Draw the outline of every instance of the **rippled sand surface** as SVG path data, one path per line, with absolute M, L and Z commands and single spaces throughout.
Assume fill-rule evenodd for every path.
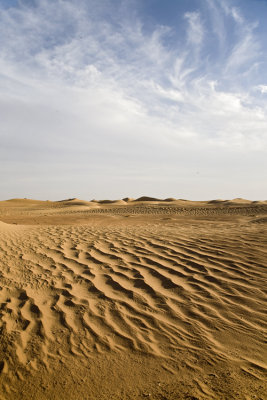
M 222 201 L 205 203 L 157 202 L 150 199 L 133 203 L 82 202 L 74 200 L 63 203 L 20 201 L 0 202 L 0 239 L 0 325 L 1 333 L 0 359 L 1 399 L 67 399 L 114 400 L 147 398 L 160 400 L 203 399 L 266 399 L 267 345 L 267 270 L 267 204 L 236 201 L 226 204 Z

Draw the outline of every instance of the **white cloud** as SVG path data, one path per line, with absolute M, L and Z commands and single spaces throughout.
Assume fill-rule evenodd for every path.
M 187 20 L 189 25 L 188 28 L 187 32 L 188 42 L 194 45 L 199 45 L 202 43 L 204 35 L 204 30 L 199 12 L 186 12 L 184 16 Z
M 219 45 L 221 48 L 225 45 L 226 35 L 226 30 L 224 18 L 222 18 L 222 11 L 221 7 L 222 7 L 221 3 L 217 4 L 217 1 L 211 0 L 206 0 L 208 7 L 209 12 L 211 13 L 211 17 L 212 31 L 215 33 L 219 40 Z
M 253 64 L 258 57 L 260 52 L 260 44 L 256 41 L 254 36 L 250 32 L 245 34 L 242 38 L 234 47 L 228 60 L 226 64 L 226 71 L 235 70 L 237 71 L 243 68 L 247 68 L 248 63 Z
M 263 94 L 267 93 L 267 85 L 260 85 L 256 88 Z

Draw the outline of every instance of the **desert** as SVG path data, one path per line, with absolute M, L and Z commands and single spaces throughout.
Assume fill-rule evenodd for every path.
M 267 39 L 267 0 L 0 0 L 0 363 L 0 400 L 267 400 Z
M 14 199 L 0 202 L 0 323 L 1 335 L 0 358 L 1 400 L 56 399 L 85 400 L 139 400 L 147 398 L 157 400 L 193 400 L 266 399 L 267 345 L 266 281 L 267 231 L 267 201 L 231 200 L 193 201 L 172 198 L 160 199 L 144 196 L 137 199 L 83 201 L 75 198 L 61 201 L 46 201 L 23 199 Z

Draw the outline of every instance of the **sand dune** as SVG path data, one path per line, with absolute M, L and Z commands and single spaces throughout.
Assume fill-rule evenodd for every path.
M 222 213 L 220 203 L 191 204 L 191 211 L 178 212 L 174 206 L 168 214 L 164 208 L 154 208 L 153 202 L 141 207 L 104 203 L 94 210 L 110 210 L 105 215 L 86 212 L 84 203 L 76 198 L 65 201 L 73 204 L 74 213 L 67 207 L 58 207 L 52 202 L 27 205 L 17 207 L 0 204 L 0 219 L 14 224 L 0 223 L 0 256 L 1 274 L 0 301 L 1 323 L 0 372 L 1 380 L 0 399 L 76 399 L 113 400 L 150 398 L 159 400 L 196 399 L 265 399 L 267 390 L 266 379 L 267 366 L 266 267 L 267 205 L 237 204 L 232 214 Z M 27 225 L 14 225 L 19 221 L 24 221 Z M 117 209 L 125 209 L 124 213 L 118 214 Z
M 62 200 L 54 203 L 60 204 L 58 205 L 63 206 L 69 206 L 67 207 L 74 206 L 94 206 L 94 203 L 91 201 L 87 201 L 81 200 L 77 198 L 73 198 L 73 199 Z
M 105 205 L 103 204 L 110 204 L 121 205 L 125 205 L 126 202 L 123 200 L 100 200 L 95 202 L 97 202 L 97 203 Z
M 165 201 L 160 199 L 147 196 L 142 196 L 134 200 L 136 202 L 156 202 Z

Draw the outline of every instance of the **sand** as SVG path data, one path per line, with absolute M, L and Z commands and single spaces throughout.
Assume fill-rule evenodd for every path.
M 0 400 L 18 399 L 123 400 L 129 399 L 180 400 L 228 399 L 267 400 L 267 310 L 266 303 L 267 261 L 267 201 L 253 202 L 241 199 L 194 202 L 170 198 L 165 201 L 144 196 L 138 199 L 87 201 L 70 199 L 58 202 L 17 199 L 0 202 L 0 334 Z

